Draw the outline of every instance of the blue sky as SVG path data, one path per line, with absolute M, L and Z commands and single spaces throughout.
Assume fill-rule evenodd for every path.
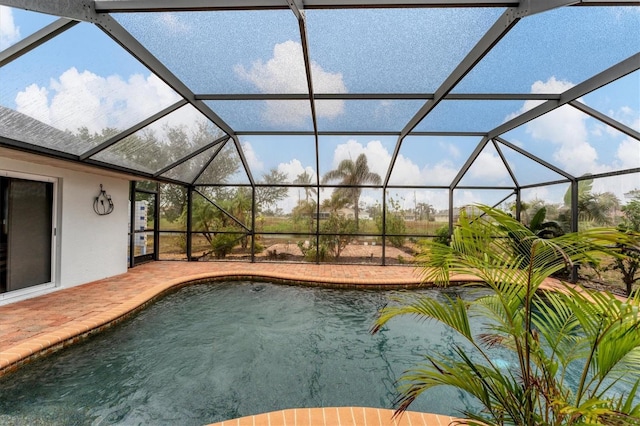
M 432 93 L 500 14 L 502 9 L 426 9 L 408 10 L 307 10 L 309 46 L 315 93 Z M 124 129 L 178 100 L 177 95 L 95 26 L 81 23 L 40 47 L 0 69 L 0 103 L 64 130 L 83 125 L 97 131 L 106 126 Z M 115 18 L 197 93 L 307 93 L 297 22 L 290 11 L 119 14 Z M 490 92 L 521 93 L 558 93 L 640 51 L 640 7 L 610 8 L 581 7 L 559 9 L 523 19 L 456 87 L 453 93 Z M 640 166 L 640 143 L 567 106 L 504 135 L 505 139 L 575 175 L 606 172 Z M 304 171 L 320 176 L 343 160 L 366 152 L 371 169 L 384 177 L 397 139 L 393 137 L 350 136 L 320 137 L 320 171 L 316 170 L 313 137 L 240 137 L 255 178 L 275 167 L 287 174 L 291 182 Z M 409 137 L 403 142 L 390 183 L 400 185 L 447 185 L 479 141 L 480 137 Z M 316 103 L 319 128 L 326 131 L 400 131 L 424 102 L 419 100 L 390 100 L 382 101 L 324 101 Z M 210 101 L 206 102 L 235 130 L 313 130 L 307 101 Z M 515 115 L 536 105 L 534 101 L 444 101 L 415 130 L 488 131 Z M 640 131 L 640 71 L 583 97 L 580 101 Z M 55 19 L 44 15 L 0 6 L 0 50 L 7 47 Z M 486 148 L 462 182 L 477 185 L 513 185 L 493 146 Z M 521 184 L 558 178 L 525 158 L 505 148 L 505 153 Z M 640 185 L 638 174 L 608 179 L 594 186 L 594 192 L 614 191 L 619 197 Z M 186 107 L 167 119 L 173 124 L 191 125 L 202 117 Z M 446 208 L 446 195 L 441 191 L 420 191 L 420 197 L 440 208 Z M 484 191 L 461 191 L 455 196 L 460 203 L 489 201 Z M 550 187 L 534 191 L 537 197 L 560 203 L 565 189 Z

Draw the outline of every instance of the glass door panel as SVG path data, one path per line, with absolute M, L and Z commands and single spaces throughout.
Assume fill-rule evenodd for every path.
M 51 282 L 52 278 L 52 239 L 53 183 L 10 178 L 0 178 L 0 209 L 2 228 L 0 235 L 0 292 L 6 292 Z

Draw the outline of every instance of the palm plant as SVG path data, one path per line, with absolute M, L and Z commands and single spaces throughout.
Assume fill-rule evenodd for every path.
M 354 211 L 354 215 L 357 231 L 359 224 L 359 201 L 362 190 L 361 186 L 368 183 L 376 185 L 380 185 L 382 181 L 381 177 L 376 173 L 369 170 L 366 154 L 360 154 L 355 161 L 348 159 L 342 160 L 339 164 L 337 168 L 326 173 L 322 179 L 322 183 L 326 183 L 335 180 L 340 180 L 340 184 L 348 186 L 335 191 L 341 191 L 350 201 L 353 206 Z
M 542 238 L 552 238 L 560 236 L 564 234 L 564 231 L 562 227 L 558 222 L 554 221 L 547 221 L 546 218 L 547 209 L 543 206 L 535 213 L 531 221 L 528 226 L 530 230 L 538 236 Z
M 480 412 L 461 411 L 471 424 L 506 425 L 640 424 L 640 405 L 634 398 L 640 386 L 640 323 L 638 294 L 623 301 L 608 293 L 592 292 L 562 284 L 557 290 L 542 294 L 538 291 L 545 279 L 575 262 L 589 259 L 608 249 L 613 243 L 626 241 L 626 235 L 614 229 L 594 229 L 550 239 L 541 238 L 509 215 L 489 207 L 479 206 L 486 216 L 472 220 L 462 219 L 454 231 L 450 245 L 428 242 L 420 257 L 424 280 L 447 285 L 451 274 L 470 274 L 494 290 L 472 301 L 450 298 L 440 301 L 424 296 L 405 296 L 383 309 L 373 328 L 374 333 L 394 317 L 407 314 L 422 319 L 439 321 L 455 330 L 473 348 L 470 352 L 457 343 L 452 354 L 428 353 L 424 364 L 407 371 L 400 380 L 397 415 L 403 412 L 423 391 L 440 386 L 453 386 L 475 397 L 484 409 Z M 508 370 L 492 356 L 497 347 L 513 354 L 514 366 Z M 487 325 L 480 335 L 472 331 L 472 323 L 480 321 Z M 519 237 L 518 252 L 513 251 L 512 236 Z M 628 391 L 618 392 L 616 386 L 624 383 Z
M 302 172 L 304 173 L 299 174 L 293 182 L 295 184 L 299 184 L 304 185 L 305 200 L 308 204 L 309 201 L 309 196 L 317 194 L 317 189 L 312 186 L 313 182 L 313 176 L 306 171 Z

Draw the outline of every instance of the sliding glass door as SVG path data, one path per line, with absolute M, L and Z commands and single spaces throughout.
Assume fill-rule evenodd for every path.
M 53 195 L 53 183 L 8 177 L 0 177 L 0 219 L 1 223 L 0 236 L 0 293 L 13 291 L 41 284 L 52 282 Z

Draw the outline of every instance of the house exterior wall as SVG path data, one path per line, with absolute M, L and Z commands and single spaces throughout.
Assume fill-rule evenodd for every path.
M 67 288 L 127 272 L 129 181 L 127 179 L 29 162 L 0 156 L 0 173 L 25 174 L 20 178 L 27 178 L 31 175 L 55 179 L 56 187 L 54 210 L 56 234 L 55 239 L 53 277 L 54 285 L 39 289 L 35 288 L 29 294 L 13 297 L 6 292 L 0 304 L 8 303 L 61 288 Z M 93 209 L 93 201 L 99 193 L 101 184 L 113 200 L 114 210 L 110 215 L 98 216 Z

